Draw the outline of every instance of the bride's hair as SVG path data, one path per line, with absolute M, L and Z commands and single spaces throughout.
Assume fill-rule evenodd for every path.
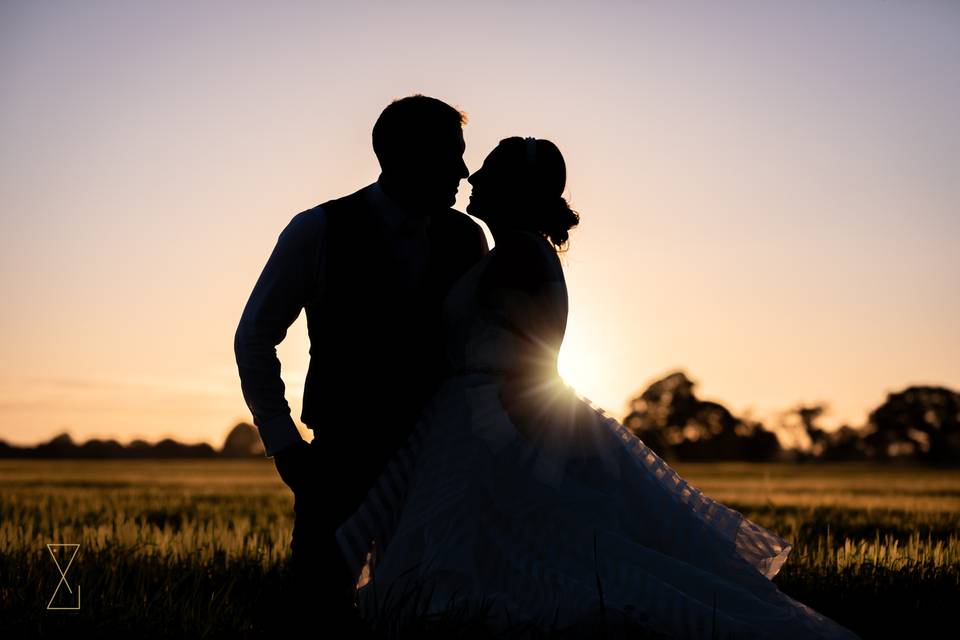
M 529 206 L 530 221 L 559 251 L 566 248 L 563 244 L 568 243 L 570 229 L 579 223 L 579 213 L 571 208 L 568 201 L 563 196 L 566 180 L 566 167 L 564 159 L 558 147 L 548 139 L 535 139 L 535 153 L 531 155 L 527 150 L 527 141 L 520 137 L 505 138 L 501 143 L 516 148 L 529 172 L 529 178 L 525 183 L 526 199 Z
M 562 196 L 558 196 L 552 209 L 547 208 L 543 227 L 543 231 L 550 241 L 561 251 L 563 245 L 568 242 L 570 229 L 579 223 L 579 214 L 569 206 L 568 201 Z

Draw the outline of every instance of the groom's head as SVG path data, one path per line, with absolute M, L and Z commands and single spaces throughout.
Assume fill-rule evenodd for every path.
M 445 208 L 454 204 L 459 183 L 470 174 L 462 158 L 465 148 L 462 127 L 466 122 L 466 115 L 443 101 L 430 97 L 417 94 L 396 100 L 385 108 L 374 125 L 372 133 L 373 146 L 382 170 L 381 179 L 392 197 L 402 204 L 416 209 Z

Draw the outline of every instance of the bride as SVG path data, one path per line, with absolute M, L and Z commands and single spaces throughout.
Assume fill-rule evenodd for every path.
M 791 552 L 791 544 L 691 486 L 634 434 L 563 382 L 556 367 L 567 319 L 567 291 L 557 252 L 580 219 L 562 196 L 566 179 L 565 163 L 558 148 L 548 140 L 513 137 L 502 140 L 469 179 L 473 189 L 467 212 L 485 221 L 494 237 L 496 246 L 457 282 L 444 302 L 444 339 L 452 372 L 428 404 L 406 446 L 397 453 L 357 511 L 337 529 L 337 540 L 355 575 L 361 575 L 356 599 L 362 615 L 379 627 L 384 619 L 457 610 L 484 612 L 488 629 L 496 631 L 525 627 L 546 631 L 565 630 L 599 612 L 633 621 L 654 633 L 676 638 L 858 638 L 853 632 L 781 592 L 772 581 Z

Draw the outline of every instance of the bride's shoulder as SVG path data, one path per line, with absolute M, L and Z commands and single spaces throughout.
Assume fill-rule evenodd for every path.
M 496 245 L 502 245 L 508 250 L 514 252 L 528 252 L 534 255 L 544 253 L 545 248 L 550 253 L 549 249 L 550 245 L 546 237 L 539 233 L 533 231 L 521 229 L 512 229 L 501 232 Z
M 547 283 L 563 279 L 562 270 L 557 269 L 555 253 L 551 250 L 545 238 L 532 232 L 515 230 L 500 234 L 493 249 L 490 262 L 485 270 L 484 277 L 486 286 L 520 289 L 530 292 L 540 289 Z
M 556 276 L 563 277 L 556 273 L 556 268 L 559 264 L 559 259 L 553 246 L 544 235 L 533 231 L 521 230 L 511 230 L 501 235 L 496 246 L 503 246 L 501 253 L 510 254 L 512 258 L 520 260 L 525 263 L 530 264 L 535 263 L 551 272 Z

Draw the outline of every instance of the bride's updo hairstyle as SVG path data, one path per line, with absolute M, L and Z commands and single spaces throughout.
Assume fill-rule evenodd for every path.
M 519 214 L 530 217 L 524 222 L 544 235 L 560 251 L 569 240 L 569 230 L 579 223 L 579 214 L 570 207 L 568 202 L 563 196 L 566 180 L 566 165 L 559 148 L 548 139 L 510 137 L 500 141 L 506 151 L 509 147 L 511 158 L 515 160 L 519 169 L 519 187 L 522 204 Z

